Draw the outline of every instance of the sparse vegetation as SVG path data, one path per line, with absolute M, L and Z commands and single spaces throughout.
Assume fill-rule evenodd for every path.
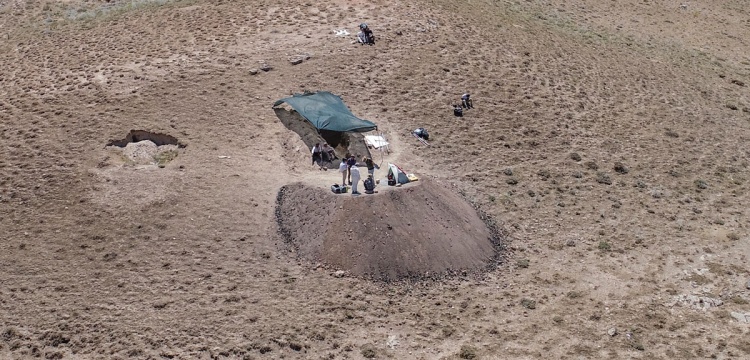
M 613 250 L 611 244 L 607 241 L 603 240 L 601 241 L 600 241 L 598 245 L 598 249 L 605 252 Z
M 476 350 L 474 347 L 467 345 L 463 345 L 460 350 L 459 354 L 459 358 L 469 360 L 476 359 L 477 357 Z
M 531 310 L 536 309 L 536 301 L 531 299 L 525 298 L 521 300 L 521 304 L 524 308 L 529 309 Z
M 178 152 L 175 150 L 169 150 L 161 152 L 154 156 L 154 159 L 156 163 L 159 167 L 163 167 L 168 163 L 173 160 L 178 156 Z
M 679 137 L 679 134 L 675 131 L 671 129 L 667 129 L 669 130 L 666 130 L 665 134 L 670 137 L 677 138 Z
M 377 352 L 375 348 L 372 344 L 366 344 L 361 347 L 361 353 L 364 358 L 371 359 L 375 358 L 377 356 Z

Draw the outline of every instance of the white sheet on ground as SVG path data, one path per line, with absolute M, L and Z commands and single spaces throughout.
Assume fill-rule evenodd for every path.
M 367 144 L 377 149 L 383 147 L 385 147 L 389 145 L 382 136 L 376 135 L 365 135 L 365 140 Z

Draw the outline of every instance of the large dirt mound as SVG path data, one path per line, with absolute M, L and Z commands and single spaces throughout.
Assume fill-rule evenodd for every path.
M 278 193 L 276 215 L 280 233 L 297 250 L 300 257 L 315 262 L 321 262 L 350 272 L 355 275 L 385 280 L 412 278 L 434 277 L 458 271 L 475 271 L 489 268 L 496 262 L 499 239 L 483 221 L 471 205 L 459 196 L 438 184 L 425 180 L 394 191 L 356 197 L 348 195 L 335 195 L 325 189 L 311 187 L 300 183 L 284 186 Z

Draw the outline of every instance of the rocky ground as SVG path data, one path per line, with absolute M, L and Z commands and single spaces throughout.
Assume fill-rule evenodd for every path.
M 461 359 L 484 358 L 747 358 L 750 285 L 747 209 L 750 58 L 750 18 L 742 1 L 687 2 L 624 1 L 340 1 L 50 1 L 0 1 L 0 317 L 0 354 L 6 358 L 324 358 Z M 340 94 L 354 114 L 377 123 L 395 150 L 384 158 L 415 174 L 447 183 L 497 221 L 507 235 L 507 262 L 483 276 L 457 276 L 446 280 L 384 284 L 309 266 L 283 245 L 273 217 L 278 189 L 296 181 L 323 186 L 337 181 L 338 173 L 309 166 L 309 150 L 299 136 L 284 127 L 271 108 L 272 102 L 295 92 L 320 89 Z M 134 164 L 106 146 L 111 139 L 124 139 L 132 129 L 172 135 L 184 146 L 150 164 Z M 358 22 L 368 21 L 378 40 L 374 47 L 353 44 Z M 459 119 L 452 116 L 450 105 L 469 90 L 476 106 Z M 407 133 L 418 126 L 430 129 L 431 146 L 424 146 Z

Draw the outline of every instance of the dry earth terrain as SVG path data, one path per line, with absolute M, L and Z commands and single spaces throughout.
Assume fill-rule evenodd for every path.
M 750 358 L 750 283 L 748 217 L 750 113 L 750 14 L 744 1 L 590 0 L 272 1 L 268 0 L 102 1 L 0 0 L 0 358 L 97 359 L 425 359 L 630 358 L 635 359 Z M 325 188 L 340 177 L 309 165 L 309 147 L 277 118 L 271 103 L 298 91 L 321 89 L 340 94 L 356 115 L 376 122 L 392 143 L 393 152 L 384 158 L 422 177 L 447 184 L 500 224 L 505 234 L 506 260 L 491 272 L 432 281 L 373 282 L 300 259 L 278 233 L 273 216 L 278 189 L 297 181 Z M 106 147 L 113 140 L 124 140 L 132 129 L 170 135 L 182 144 L 154 144 L 134 149 Z M 368 21 L 378 40 L 371 48 L 352 43 L 358 22 Z M 454 119 L 449 106 L 469 90 L 477 107 Z M 422 126 L 431 131 L 431 147 L 420 144 L 407 131 Z M 151 165 L 134 162 L 127 154 L 158 154 Z

